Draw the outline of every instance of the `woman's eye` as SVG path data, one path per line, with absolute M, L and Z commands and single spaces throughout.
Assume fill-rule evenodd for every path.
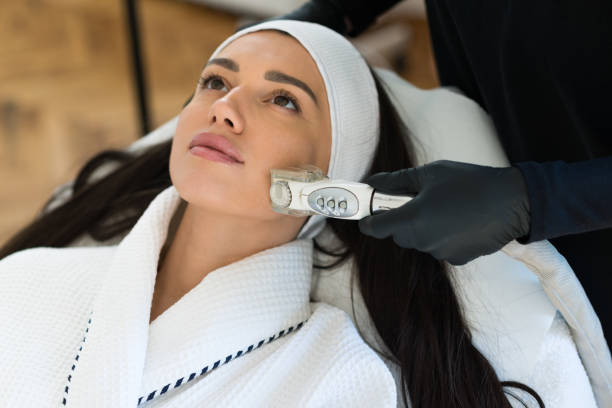
M 276 104 L 282 107 L 299 112 L 299 107 L 296 102 L 295 99 L 287 95 L 281 94 L 274 96 L 273 101 Z
M 286 91 L 282 90 L 276 90 L 272 100 L 274 104 L 299 113 L 301 111 L 296 99 Z M 226 88 L 224 81 L 219 75 L 212 74 L 199 80 L 200 88 L 213 90 L 222 91 Z
M 225 85 L 223 81 L 220 77 L 216 76 L 211 76 L 201 80 L 202 82 L 202 88 L 209 89 L 218 90 L 222 90 Z

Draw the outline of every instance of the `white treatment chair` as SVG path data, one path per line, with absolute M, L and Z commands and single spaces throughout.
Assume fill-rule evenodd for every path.
M 474 344 L 492 364 L 501 380 L 517 380 L 534 388 L 550 407 L 612 407 L 612 362 L 599 321 L 579 282 L 568 263 L 547 240 L 526 245 L 513 242 L 496 253 L 479 258 L 463 266 L 451 269 L 472 332 Z M 451 89 L 420 90 L 387 69 L 375 69 L 383 79 L 402 118 L 410 131 L 417 150 L 418 164 L 444 159 L 494 166 L 508 166 L 508 161 L 500 145 L 490 118 L 477 104 Z M 345 310 L 358 325 L 366 341 L 385 349 L 368 315 L 358 290 L 354 291 L 355 315 L 351 307 L 349 276 L 352 262 L 330 271 L 313 271 L 311 297 L 313 301 L 323 301 Z M 138 152 L 153 144 L 172 138 L 179 117 L 175 117 L 125 149 Z M 73 242 L 71 246 L 118 244 L 122 236 L 103 242 L 97 242 L 85 234 Z M 69 198 L 71 182 L 57 188 L 52 207 Z M 336 239 L 330 229 L 326 227 L 316 239 L 326 247 Z M 393 363 L 387 363 L 398 384 L 398 407 L 402 406 L 399 394 L 399 371 Z M 530 406 L 538 406 L 528 394 L 512 390 Z M 113 168 L 108 166 L 95 174 L 100 177 Z M 324 263 L 328 260 L 323 254 L 315 261 Z M 513 406 L 523 406 L 508 398 Z

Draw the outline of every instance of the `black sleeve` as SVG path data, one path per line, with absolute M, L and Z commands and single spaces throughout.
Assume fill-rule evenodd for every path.
M 568 235 L 575 234 L 607 228 L 612 228 L 612 156 L 571 163 L 557 161 L 540 163 L 532 162 L 524 162 L 513 164 L 521 170 L 526 181 L 530 204 L 531 220 L 531 230 L 527 237 L 522 238 L 519 242 L 526 243 Z
M 352 28 L 347 34 L 352 37 L 355 37 L 367 29 L 377 18 L 380 15 L 389 9 L 401 0 L 381 0 L 371 1 L 361 0 L 322 0 L 333 4 L 342 14 L 344 16 L 348 18 L 351 24 Z
M 281 17 L 292 19 L 312 22 L 324 25 L 344 35 L 355 37 L 365 30 L 371 24 L 375 21 L 378 16 L 400 1 L 401 0 L 382 0 L 376 1 L 354 0 L 311 0 L 289 14 Z M 345 18 L 349 19 L 351 29 L 347 32 L 345 22 Z
M 298 8 L 275 19 L 286 19 L 310 22 L 319 24 L 327 27 L 341 34 L 345 35 L 347 30 L 344 16 L 341 9 L 339 9 L 331 0 L 311 0 Z M 245 28 L 252 24 L 245 25 L 239 29 Z

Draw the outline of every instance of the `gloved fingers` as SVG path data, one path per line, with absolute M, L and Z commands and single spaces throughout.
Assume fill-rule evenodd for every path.
M 494 237 L 480 236 L 474 236 L 472 232 L 465 232 L 456 236 L 441 245 L 437 244 L 428 252 L 437 259 L 446 261 L 452 265 L 457 266 L 462 266 L 481 256 L 488 255 L 498 251 L 505 245 L 499 241 Z
M 394 235 L 394 241 L 399 245 L 406 247 L 414 247 L 413 233 L 411 230 L 413 216 L 418 213 L 418 200 L 415 204 L 415 199 L 398 208 L 390 210 L 386 210 L 380 213 L 363 218 L 359 220 L 359 228 L 362 233 L 379 239 L 383 239 Z M 395 236 L 401 233 L 401 237 L 402 244 L 398 243 Z
M 418 193 L 421 188 L 421 181 L 420 168 L 408 168 L 390 172 L 383 172 L 377 173 L 369 177 L 365 180 L 363 182 L 384 193 L 395 194 Z
M 462 266 L 469 262 L 478 256 L 472 255 L 461 254 L 451 255 L 445 255 L 434 252 L 432 252 L 431 255 L 438 260 L 445 261 L 454 266 Z
M 360 231 L 364 234 L 374 237 L 378 239 L 383 239 L 393 235 L 393 233 L 398 227 L 398 222 L 397 217 L 392 214 L 393 210 L 389 210 L 379 214 L 373 215 L 360 219 L 358 223 Z

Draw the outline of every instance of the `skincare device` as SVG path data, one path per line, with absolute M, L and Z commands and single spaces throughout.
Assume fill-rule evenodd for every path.
M 357 220 L 372 215 L 375 211 L 387 210 L 399 207 L 411 200 L 413 196 L 388 195 L 377 192 L 369 184 L 342 180 L 330 180 L 318 167 L 311 165 L 298 166 L 285 169 L 271 169 L 271 179 L 270 196 L 273 210 L 279 213 L 296 216 L 301 216 L 319 214 L 327 217 Z

